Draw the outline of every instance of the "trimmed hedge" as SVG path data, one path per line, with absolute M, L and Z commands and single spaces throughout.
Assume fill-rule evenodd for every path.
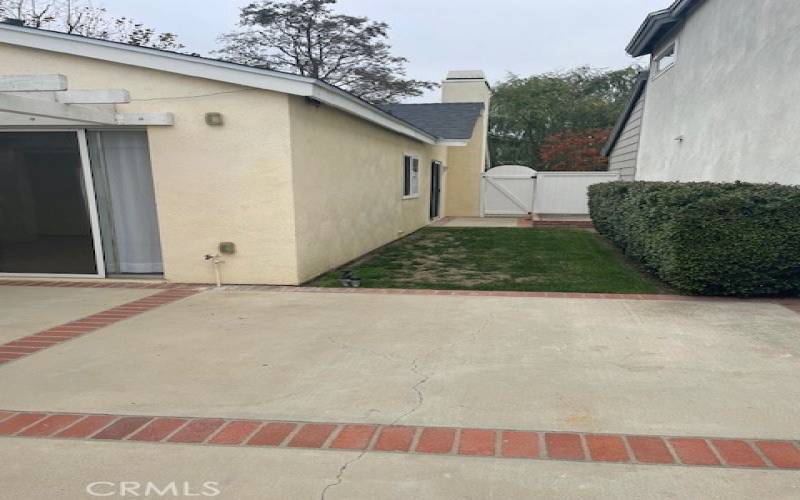
M 800 188 L 782 185 L 643 182 L 614 182 L 591 186 L 589 193 L 590 212 L 597 230 L 616 244 L 629 256 L 639 261 L 666 283 L 683 292 L 700 295 L 755 297 L 760 296 L 800 296 Z

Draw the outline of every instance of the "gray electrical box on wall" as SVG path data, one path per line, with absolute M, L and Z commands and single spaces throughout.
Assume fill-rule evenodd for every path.
M 218 112 L 210 112 L 205 114 L 205 120 L 208 126 L 222 126 L 224 122 L 222 114 Z
M 219 252 L 224 255 L 232 255 L 236 253 L 236 247 L 235 243 L 231 242 L 221 242 L 219 245 Z

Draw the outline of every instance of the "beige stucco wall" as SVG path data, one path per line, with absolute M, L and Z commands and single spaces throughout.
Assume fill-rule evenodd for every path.
M 448 216 L 459 216 L 476 217 L 481 215 L 480 199 L 481 177 L 487 166 L 488 142 L 488 113 L 491 97 L 491 90 L 484 79 L 468 80 L 455 80 L 447 79 L 442 84 L 442 103 L 470 103 L 479 102 L 484 104 L 484 111 L 477 121 L 471 139 L 465 147 L 451 147 L 448 156 L 448 174 L 450 187 L 446 200 L 446 211 Z
M 291 130 L 295 198 L 295 223 L 299 269 L 299 281 L 303 282 L 416 230 L 429 223 L 430 178 L 432 161 L 437 160 L 447 164 L 447 147 L 428 145 L 391 132 L 327 106 L 316 107 L 297 97 L 290 97 Z M 420 157 L 420 193 L 418 198 L 403 200 L 403 154 L 411 154 Z M 443 185 L 449 184 L 448 173 L 443 175 Z
M 481 176 L 484 170 L 485 146 L 484 134 L 485 128 L 485 112 L 476 122 L 472 138 L 466 146 L 448 148 L 448 190 L 445 198 L 446 202 L 446 215 L 454 217 L 480 217 Z
M 289 100 L 287 95 L 105 62 L 0 44 L 1 74 L 42 74 L 61 73 L 68 77 L 71 89 L 126 88 L 135 102 L 118 107 L 123 112 L 173 112 L 176 125 L 169 127 L 150 127 L 148 132 L 165 268 L 165 279 L 178 282 L 214 282 L 213 267 L 202 259 L 205 254 L 215 253 L 219 241 L 236 242 L 238 254 L 227 258 L 222 270 L 224 283 L 294 284 L 298 281 L 297 254 L 294 237 L 289 111 Z M 208 127 L 204 121 L 204 113 L 213 111 L 223 112 L 225 123 L 223 127 Z

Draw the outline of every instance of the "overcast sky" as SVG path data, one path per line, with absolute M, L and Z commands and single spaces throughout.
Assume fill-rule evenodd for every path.
M 409 58 L 408 73 L 413 78 L 440 81 L 449 69 L 483 69 L 493 83 L 511 73 L 526 75 L 566 69 L 585 64 L 600 68 L 620 68 L 635 62 L 623 50 L 647 13 L 667 7 L 670 0 L 341 0 L 335 8 L 342 13 L 367 16 L 374 20 L 387 22 L 391 27 L 390 37 L 395 53 Z M 105 4 L 115 16 L 128 15 L 160 30 L 175 32 L 190 51 L 206 54 L 215 48 L 217 36 L 236 27 L 239 8 L 251 2 L 247 0 L 105 0 Z M 436 96 L 426 96 L 428 101 Z

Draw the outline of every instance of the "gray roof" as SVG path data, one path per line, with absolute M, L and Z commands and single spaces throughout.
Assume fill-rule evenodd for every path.
M 429 104 L 389 104 L 379 105 L 380 108 L 394 116 L 413 125 L 438 138 L 448 140 L 469 140 L 472 136 L 475 125 L 484 108 L 484 103 L 431 103 Z
M 665 35 L 669 33 L 676 25 L 684 21 L 694 10 L 694 8 L 701 4 L 704 0 L 675 0 L 668 8 L 658 11 L 650 13 L 640 27 L 626 49 L 629 54 L 636 57 L 651 53 Z
M 640 97 L 646 88 L 650 75 L 649 71 L 641 71 L 639 74 L 631 96 L 623 113 L 619 118 L 607 142 L 602 150 L 602 155 L 606 157 L 610 156 L 624 129 Z

